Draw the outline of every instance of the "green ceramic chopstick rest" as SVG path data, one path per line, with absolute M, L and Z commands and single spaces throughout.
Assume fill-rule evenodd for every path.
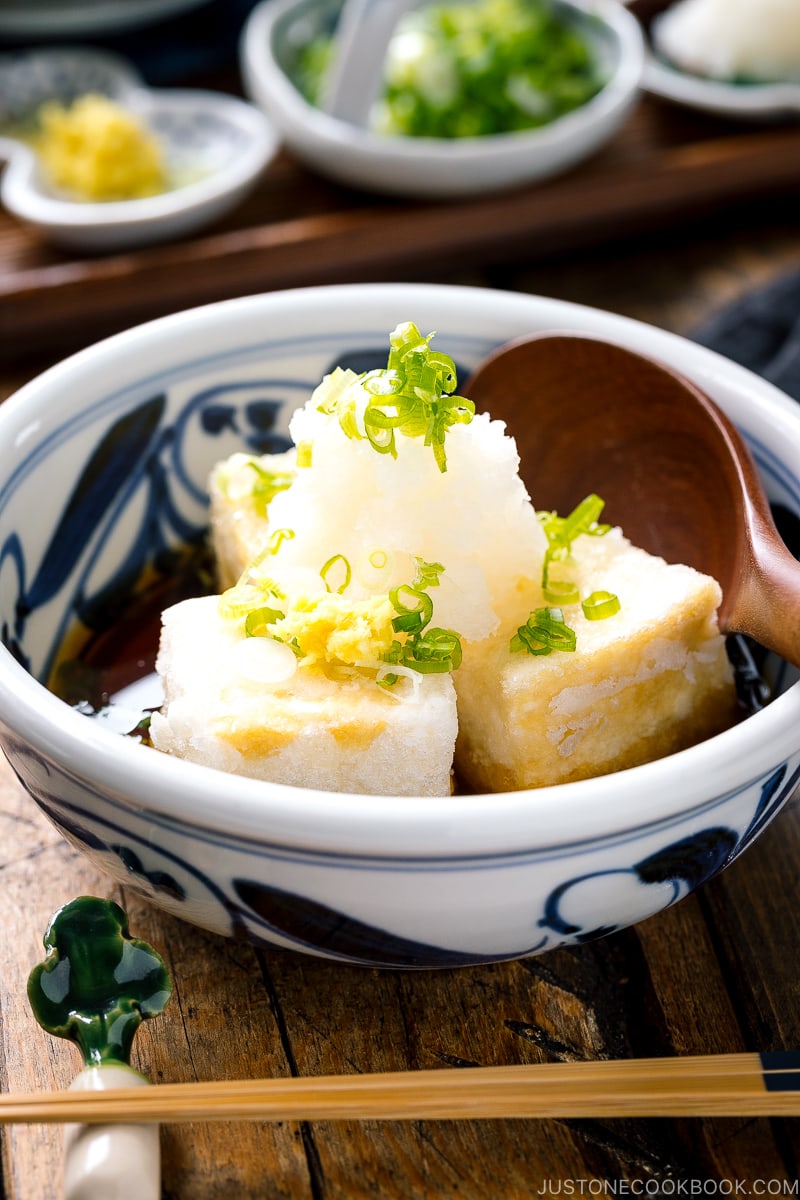
M 145 942 L 130 936 L 126 914 L 115 902 L 83 895 L 62 907 L 52 918 L 43 938 L 47 957 L 30 972 L 27 995 L 38 1023 L 51 1034 L 77 1043 L 85 1064 L 71 1085 L 71 1090 L 97 1090 L 148 1085 L 149 1080 L 129 1065 L 133 1037 L 141 1022 L 162 1013 L 171 993 L 171 981 L 162 958 Z M 158 1200 L 161 1194 L 159 1132 L 157 1124 L 69 1125 L 65 1132 L 64 1200 Z

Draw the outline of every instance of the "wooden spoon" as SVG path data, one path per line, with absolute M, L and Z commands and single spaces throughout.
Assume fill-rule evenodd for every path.
M 672 562 L 683 562 L 717 579 L 723 592 L 719 624 L 724 633 L 743 633 L 800 667 L 800 566 L 778 534 L 751 455 L 736 428 L 702 391 L 672 368 L 617 345 L 582 335 L 546 334 L 517 339 L 489 356 L 461 389 L 476 405 L 507 424 L 518 445 L 522 475 L 536 508 L 567 513 L 589 493 L 597 493 L 607 502 L 601 520 L 620 525 L 631 542 Z

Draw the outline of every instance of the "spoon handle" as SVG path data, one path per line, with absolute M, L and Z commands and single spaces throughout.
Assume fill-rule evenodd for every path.
M 771 522 L 757 527 L 751 539 L 751 557 L 743 566 L 744 577 L 733 606 L 725 621 L 726 626 L 733 631 L 746 633 L 762 645 L 794 665 L 800 666 L 800 564 L 786 547 Z
M 742 544 L 738 585 L 723 602 L 719 621 L 726 632 L 744 633 L 792 664 L 800 666 L 800 563 L 788 549 L 776 527 L 769 504 L 760 482 L 758 471 L 744 440 L 734 425 L 720 411 L 718 419 L 732 445 L 741 482 L 747 538 Z
M 366 126 L 371 108 L 380 93 L 387 48 L 400 17 L 419 0 L 345 0 L 335 35 L 334 53 L 322 93 L 321 108 L 331 116 L 361 126 Z

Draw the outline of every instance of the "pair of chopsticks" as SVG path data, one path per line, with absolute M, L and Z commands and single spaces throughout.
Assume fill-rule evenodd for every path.
M 168 1084 L 93 1092 L 65 1092 L 0 1096 L 0 1123 L 168 1123 L 203 1120 L 320 1120 L 343 1119 L 407 1120 L 439 1119 L 718 1116 L 800 1116 L 800 1050 L 768 1054 L 746 1053 L 686 1057 L 545 1064 L 266 1080 Z

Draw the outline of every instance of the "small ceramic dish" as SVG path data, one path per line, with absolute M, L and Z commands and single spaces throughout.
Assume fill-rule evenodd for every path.
M 734 727 L 683 752 L 611 775 L 519 792 L 431 797 L 346 794 L 265 782 L 227 773 L 159 752 L 67 704 L 46 687 L 56 655 L 78 622 L 113 648 L 142 632 L 140 621 L 118 627 L 136 579 L 173 580 L 179 550 L 204 539 L 209 521 L 207 480 L 213 464 L 235 452 L 280 452 L 288 446 L 288 420 L 337 364 L 362 371 L 386 361 L 387 334 L 401 321 L 413 320 L 454 357 L 461 382 L 494 347 L 528 332 L 569 329 L 617 342 L 674 366 L 707 391 L 746 435 L 772 502 L 800 515 L 800 408 L 757 376 L 696 344 L 616 315 L 544 298 L 477 288 L 381 284 L 302 289 L 236 299 L 168 316 L 89 347 L 28 384 L 0 408 L 0 744 L 21 783 L 66 838 L 114 880 L 186 920 L 223 935 L 372 967 L 448 967 L 522 957 L 610 933 L 669 907 L 736 860 L 796 791 L 800 777 L 800 688 L 796 674 L 773 660 L 774 699 Z
M 116 33 L 139 27 L 171 17 L 202 4 L 206 0 L 76 0 L 3 0 L 0 10 L 0 32 L 15 36 L 36 37 L 72 36 L 82 34 Z
M 653 36 L 653 25 L 669 5 L 663 0 L 632 0 L 629 6 L 631 12 L 641 21 L 647 36 L 647 49 L 642 82 L 645 90 L 665 100 L 717 116 L 750 121 L 772 121 L 800 117 L 800 82 L 730 82 L 689 73 L 678 68 L 656 51 Z
M 265 0 L 252 11 L 241 38 L 241 66 L 247 94 L 273 121 L 290 149 L 310 166 L 335 180 L 373 191 L 428 198 L 465 196 L 498 190 L 555 176 L 595 152 L 613 136 L 637 100 L 644 60 L 644 42 L 639 24 L 617 0 L 556 0 L 592 42 L 607 75 L 607 83 L 590 102 L 543 127 L 527 131 L 448 139 L 382 135 L 331 116 L 307 102 L 288 75 L 297 44 L 334 29 L 339 7 L 335 0 Z
M 145 87 L 131 65 L 117 56 L 90 48 L 56 48 L 0 55 L 0 136 L 0 160 L 7 159 L 0 183 L 0 200 L 8 211 L 37 230 L 45 238 L 64 247 L 84 251 L 114 251 L 181 237 L 218 219 L 237 204 L 254 186 L 277 149 L 277 139 L 266 117 L 253 106 L 234 97 L 201 90 L 156 90 Z M 67 105 L 87 92 L 107 96 L 137 116 L 163 145 L 169 175 L 178 182 L 170 190 L 144 198 L 120 201 L 94 202 L 74 199 L 51 185 L 35 152 L 16 132 L 32 119 L 40 105 L 52 99 Z
M 739 119 L 766 121 L 800 116 L 800 84 L 739 84 L 703 79 L 679 71 L 653 55 L 649 55 L 644 74 L 644 86 L 651 93 L 667 100 L 714 115 Z

